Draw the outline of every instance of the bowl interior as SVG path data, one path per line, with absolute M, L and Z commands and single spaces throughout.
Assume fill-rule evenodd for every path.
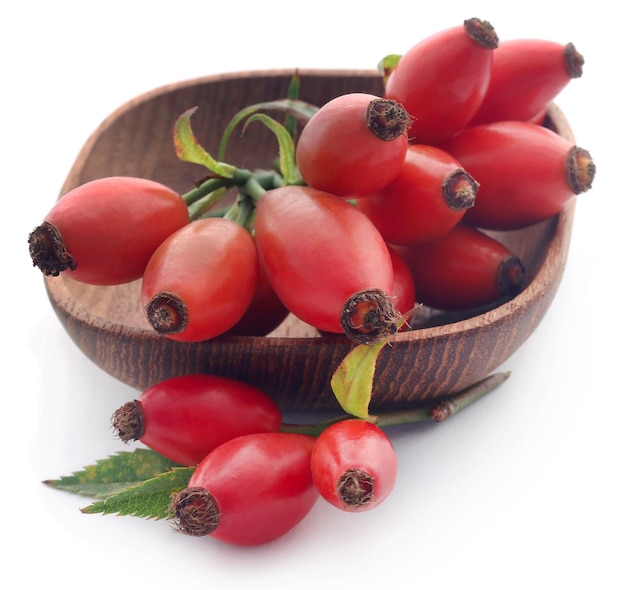
M 172 375 L 193 372 L 212 372 L 243 379 L 265 389 L 286 409 L 336 409 L 336 404 L 329 385 L 331 373 L 352 345 L 342 336 L 320 336 L 316 330 L 291 316 L 268 337 L 221 337 L 206 343 L 176 343 L 152 333 L 139 303 L 140 282 L 110 287 L 87 286 L 64 276 L 44 279 L 53 307 L 74 341 L 98 366 L 139 390 Z M 562 214 L 524 230 L 493 233 L 522 259 L 527 271 L 527 288 L 513 300 L 485 309 L 448 313 L 422 308 L 413 321 L 416 329 L 398 335 L 380 357 L 372 404 L 378 410 L 426 403 L 451 395 L 490 373 L 512 354 L 530 335 L 545 313 L 557 289 L 566 260 L 574 208 L 574 202 Z M 207 172 L 201 166 L 179 161 L 174 150 L 171 131 L 178 116 L 192 107 L 198 107 L 191 121 L 200 143 L 215 155 L 226 123 L 244 106 L 285 97 L 293 72 L 246 72 L 192 80 L 154 90 L 128 102 L 106 119 L 84 145 L 60 193 L 102 176 L 127 175 L 151 178 L 185 193 Z M 342 93 L 356 91 L 382 94 L 382 83 L 377 72 L 323 71 L 300 71 L 301 99 L 319 105 Z M 249 126 L 244 135 L 232 135 L 226 157 L 231 164 L 252 169 L 269 167 L 278 150 L 274 135 L 261 124 Z M 573 139 L 568 123 L 556 107 L 552 107 L 546 124 Z

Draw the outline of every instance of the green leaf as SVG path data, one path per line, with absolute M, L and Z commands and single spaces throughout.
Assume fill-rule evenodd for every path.
M 137 449 L 130 452 L 123 451 L 98 461 L 94 464 L 86 467 L 82 470 L 55 480 L 45 480 L 44 484 L 75 494 L 103 498 L 119 492 L 174 468 L 178 465 L 149 449 Z
M 239 123 L 248 117 L 262 110 L 275 110 L 282 111 L 295 116 L 295 117 L 304 121 L 308 121 L 319 109 L 315 106 L 309 103 L 300 100 L 286 99 L 258 103 L 247 107 L 238 112 L 231 120 L 225 129 L 222 137 L 218 151 L 218 158 L 222 160 L 225 156 L 226 148 L 229 140 L 234 130 Z
M 203 165 L 214 173 L 225 178 L 232 178 L 236 172 L 236 168 L 229 164 L 215 160 L 199 143 L 192 129 L 190 120 L 197 107 L 194 107 L 179 116 L 175 124 L 174 133 L 174 144 L 177 156 L 182 160 L 192 163 Z
M 365 419 L 369 418 L 369 406 L 371 398 L 373 382 L 378 355 L 383 346 L 387 344 L 387 339 L 375 344 L 361 344 L 354 347 L 344 358 L 335 371 L 331 379 L 331 387 L 337 400 L 345 412 L 356 417 Z
M 389 54 L 382 59 L 378 64 L 377 68 L 380 73 L 383 77 L 383 81 L 386 85 L 386 83 L 391 73 L 397 66 L 399 61 L 402 56 L 398 54 Z
M 298 100 L 300 92 L 300 77 L 297 72 L 292 77 L 289 84 L 287 96 L 289 100 Z M 297 120 L 293 113 L 287 112 L 284 125 L 291 135 L 292 139 L 296 140 L 297 130 Z
M 111 514 L 116 514 L 124 516 L 128 515 L 151 519 L 161 519 L 168 518 L 168 508 L 170 504 L 172 494 L 180 491 L 186 487 L 193 472 L 194 467 L 178 467 L 157 476 L 135 486 L 128 488 L 101 501 L 97 501 L 81 509 L 82 513 L 91 514 L 100 513 L 104 515 Z
M 297 184 L 302 180 L 295 162 L 295 146 L 290 133 L 285 127 L 275 120 L 265 114 L 258 113 L 249 117 L 245 123 L 244 130 L 252 121 L 259 121 L 266 125 L 275 135 L 278 141 L 279 147 L 279 170 L 284 179 L 286 184 Z

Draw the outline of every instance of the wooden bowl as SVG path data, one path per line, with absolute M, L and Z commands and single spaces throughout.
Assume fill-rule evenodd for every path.
M 329 386 L 333 371 L 353 345 L 345 336 L 323 336 L 291 315 L 274 333 L 261 337 L 222 336 L 202 343 L 181 343 L 156 335 L 145 321 L 139 300 L 139 281 L 122 286 L 98 287 L 82 284 L 68 277 L 43 278 L 52 306 L 73 341 L 91 360 L 108 373 L 140 391 L 170 376 L 196 372 L 214 373 L 243 380 L 264 389 L 286 411 L 340 409 Z M 416 329 L 397 334 L 379 356 L 371 405 L 373 411 L 386 411 L 427 404 L 458 392 L 494 371 L 516 351 L 540 323 L 558 288 L 566 262 L 575 206 L 573 200 L 561 214 L 529 228 L 497 235 L 520 256 L 527 269 L 527 286 L 517 297 L 491 309 L 456 314 L 422 310 L 415 318 Z M 61 195 L 92 179 L 114 175 L 128 175 L 154 179 L 185 193 L 206 171 L 199 166 L 180 161 L 173 150 L 172 131 L 176 118 L 190 107 L 199 107 L 192 122 L 199 141 L 214 155 L 225 125 L 239 109 L 257 102 L 285 98 L 292 71 L 255 71 L 201 78 L 163 87 L 133 99 L 108 117 L 85 143 L 61 190 Z M 376 71 L 327 71 L 301 70 L 301 98 L 319 106 L 336 95 L 354 90 L 382 94 L 382 82 Z M 251 125 L 243 137 L 231 137 L 226 161 L 246 168 L 269 167 L 276 150 L 275 137 L 262 125 Z M 561 112 L 552 105 L 545 123 L 573 142 L 573 134 Z

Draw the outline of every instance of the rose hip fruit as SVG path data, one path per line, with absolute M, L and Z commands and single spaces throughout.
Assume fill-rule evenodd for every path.
M 285 433 L 261 433 L 242 436 L 231 440 L 213 450 L 198 466 L 191 477 L 187 488 L 173 496 L 170 508 L 175 525 L 183 533 L 195 536 L 210 536 L 226 543 L 237 545 L 257 545 L 269 542 L 283 535 L 295 527 L 310 511 L 319 497 L 311 476 L 311 453 L 316 439 L 308 435 Z
M 397 457 L 391 441 L 379 427 L 368 421 L 357 419 L 349 419 L 336 423 L 325 429 L 317 438 L 312 452 L 311 465 L 313 481 L 321 496 L 332 505 L 344 511 L 359 512 L 369 510 L 381 504 L 389 495 L 394 487 L 397 474 Z
M 408 146 L 407 130 L 411 122 L 405 108 L 397 102 L 366 93 L 348 93 L 339 96 L 324 104 L 306 124 L 298 140 L 296 151 L 297 166 L 305 182 L 310 186 L 343 197 L 357 197 L 383 187 L 394 178 L 401 166 Z
M 518 294 L 524 286 L 525 269 L 520 259 L 498 240 L 473 227 L 460 223 L 442 238 L 429 243 L 397 248 L 407 263 L 413 275 L 417 302 L 438 309 L 450 311 L 471 309 L 501 302 Z
M 203 374 L 191 374 L 169 378 L 144 390 L 138 398 L 123 405 L 113 415 L 112 424 L 119 438 L 126 443 L 137 439 L 156 452 L 178 464 L 192 466 L 197 464 L 212 450 L 227 441 L 238 436 L 260 432 L 277 432 L 281 425 L 281 412 L 276 403 L 262 391 L 244 382 L 215 375 Z
M 548 218 L 560 212 L 574 196 L 590 189 L 596 172 L 595 163 L 588 152 L 552 130 L 528 122 L 518 121 L 501 121 L 464 129 L 445 142 L 444 149 L 457 159 L 480 185 L 480 193 L 473 207 L 467 211 L 463 221 L 485 229 L 506 230 L 523 228 Z
M 500 42 L 491 23 L 472 17 L 461 25 L 440 31 L 420 41 L 402 56 L 387 80 L 384 96 L 402 104 L 413 119 L 410 131 L 412 142 L 437 145 L 455 132 L 466 126 L 480 106 L 488 88 L 494 52 Z
M 45 217 L 43 223 L 29 235 L 29 249 L 33 263 L 47 276 L 57 276 L 62 273 L 80 282 L 97 285 L 114 285 L 130 282 L 141 277 L 151 255 L 167 237 L 188 223 L 189 217 L 185 202 L 175 191 L 155 181 L 131 177 L 107 177 L 88 182 L 75 188 L 60 198 Z

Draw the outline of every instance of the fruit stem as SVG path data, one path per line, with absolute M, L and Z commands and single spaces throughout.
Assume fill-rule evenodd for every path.
M 220 177 L 211 177 L 202 182 L 193 189 L 182 195 L 182 197 L 188 207 L 195 203 L 204 197 L 209 196 L 217 190 L 233 184 L 232 179 Z
M 449 398 L 428 406 L 369 416 L 367 420 L 382 428 L 403 424 L 423 422 L 439 422 L 455 414 L 493 390 L 507 380 L 510 375 L 510 371 L 493 374 L 481 380 Z M 281 431 L 291 433 L 307 434 L 311 436 L 316 436 L 333 424 L 353 417 L 347 414 L 310 424 L 294 424 L 282 423 Z

